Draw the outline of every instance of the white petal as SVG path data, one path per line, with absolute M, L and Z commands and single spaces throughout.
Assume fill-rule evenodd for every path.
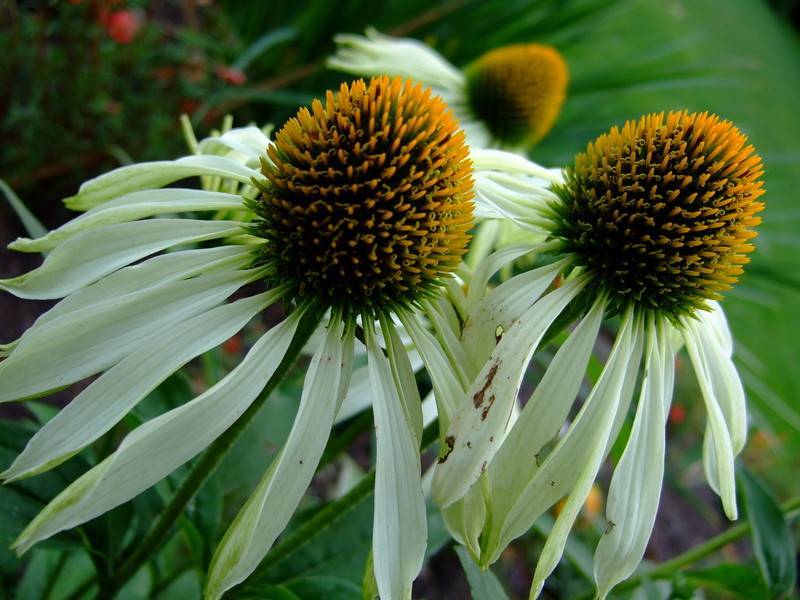
M 19 552 L 25 551 L 36 542 L 96 517 L 131 499 L 160 480 L 204 449 L 242 415 L 258 395 L 283 359 L 296 330 L 302 312 L 298 310 L 280 324 L 264 334 L 236 368 L 212 388 L 191 401 L 141 425 L 125 438 L 116 452 L 75 481 L 44 508 L 16 540 L 15 545 Z
M 497 219 L 490 219 L 476 224 L 465 260 L 467 264 L 471 269 L 475 270 L 488 258 L 495 246 L 497 239 L 500 234 L 500 229 L 501 221 Z
M 345 397 L 337 414 L 335 422 L 337 424 L 350 418 L 372 406 L 373 400 L 373 395 L 370 385 L 368 365 L 364 365 L 354 369 L 349 384 L 349 390 Z M 415 373 L 423 368 L 423 362 L 418 353 L 414 352 L 410 356 L 411 364 L 412 368 Z
M 335 312 L 328 326 L 324 342 L 313 357 L 307 371 L 299 407 L 292 429 L 284 446 L 262 478 L 259 484 L 226 533 L 212 559 L 206 586 L 206 598 L 216 600 L 227 590 L 246 579 L 258 565 L 289 521 L 312 479 L 330 434 L 336 412 L 343 398 L 351 365 L 345 365 L 345 345 L 352 347 L 354 343 L 354 327 L 349 328 L 345 341 L 343 335 L 345 327 L 340 315 Z
M 498 523 L 503 523 L 511 509 L 546 457 L 548 447 L 552 445 L 566 422 L 571 408 L 582 383 L 603 316 L 604 302 L 596 302 L 588 313 L 557 352 L 546 372 L 491 464 L 489 471 L 493 518 Z
M 604 598 L 615 585 L 632 574 L 642 559 L 653 528 L 660 499 L 664 467 L 666 418 L 670 401 L 671 384 L 667 381 L 675 355 L 664 352 L 666 345 L 656 334 L 655 326 L 651 323 L 648 339 L 646 372 L 630 437 L 612 478 L 606 506 L 607 529 L 595 550 L 594 573 L 600 598 Z
M 475 176 L 475 218 L 492 219 L 509 219 L 522 228 L 536 232 L 547 233 L 551 227 L 551 222 L 548 218 L 552 212 L 550 205 L 558 199 L 550 189 L 548 181 L 492 172 L 476 171 Z
M 0 402 L 22 399 L 65 386 L 114 365 L 151 336 L 158 337 L 165 328 L 173 326 L 218 304 L 246 283 L 259 276 L 259 270 L 239 271 L 234 270 L 200 276 L 195 278 L 170 282 L 160 286 L 129 294 L 117 300 L 93 306 L 47 322 L 23 338 L 8 358 L 0 366 Z
M 65 315 L 120 298 L 128 294 L 176 280 L 204 273 L 233 269 L 244 266 L 253 259 L 249 256 L 253 250 L 244 246 L 230 245 L 172 252 L 155 256 L 135 265 L 125 267 L 84 288 L 79 289 L 61 300 L 52 308 L 37 319 L 32 327 L 23 334 L 22 340 L 43 324 Z
M 282 297 L 282 291 L 273 291 L 214 308 L 165 331 L 127 356 L 83 391 L 36 433 L 8 470 L 0 476 L 8 481 L 34 475 L 53 468 L 107 432 L 118 422 L 142 399 L 171 374 L 196 356 L 220 344 L 240 330 L 254 315 Z
M 20 238 L 11 243 L 8 247 L 14 250 L 26 252 L 42 252 L 51 250 L 64 241 L 83 231 L 107 225 L 132 221 L 162 214 L 196 211 L 205 211 L 243 208 L 242 197 L 237 195 L 188 189 L 161 189 L 132 192 L 103 204 L 85 213 L 37 239 Z
M 515 498 L 515 502 L 504 521 L 494 523 L 487 548 L 491 550 L 491 561 L 495 560 L 508 543 L 525 532 L 545 511 L 573 489 L 587 467 L 597 469 L 590 460 L 596 445 L 600 447 L 600 461 L 606 453 L 605 447 L 627 380 L 636 376 L 637 370 L 628 368 L 630 363 L 635 362 L 638 368 L 638 358 L 634 341 L 640 330 L 633 325 L 633 318 L 629 315 L 623 318 L 623 324 L 601 375 L 581 409 L 565 434 L 556 441 L 553 448 L 540 463 L 533 476 L 527 481 L 523 492 Z M 527 458 L 535 463 L 536 456 Z
M 738 514 L 736 506 L 734 452 L 732 436 L 722 406 L 723 399 L 717 396 L 714 379 L 720 375 L 713 373 L 709 370 L 718 365 L 709 362 L 704 350 L 703 330 L 687 318 L 684 322 L 684 340 L 698 379 L 708 415 L 709 425 L 704 442 L 704 463 L 707 469 L 712 465 L 716 465 L 716 476 L 709 479 L 709 483 L 720 495 L 726 515 L 734 521 Z
M 534 574 L 530 598 L 538 597 L 546 579 L 560 561 L 569 532 L 590 490 L 606 452 L 606 448 L 625 382 L 631 376 L 628 366 L 633 348 L 632 337 L 641 337 L 643 333 L 641 327 L 632 323 L 631 310 L 623 319 L 623 325 L 608 361 L 600 378 L 569 431 L 548 457 L 532 481 L 525 499 L 534 505 L 523 509 L 531 514 L 534 510 L 540 514 L 561 497 L 568 490 L 569 496 L 557 518 L 541 552 Z M 515 524 L 516 536 L 521 534 L 519 524 Z
M 438 412 L 440 420 L 440 431 L 444 433 L 456 407 L 456 403 L 461 401 L 465 390 L 455 374 L 450 362 L 433 335 L 422 326 L 415 315 L 406 311 L 398 311 L 398 315 L 420 354 L 431 379 Z
M 267 136 L 257 127 L 252 126 L 230 130 L 219 137 L 210 137 L 204 139 L 198 144 L 198 154 L 223 154 L 235 159 L 242 157 L 244 163 L 254 167 L 258 167 L 260 157 L 266 158 L 266 151 L 271 142 Z
M 373 556 L 375 576 L 381 597 L 394 600 L 410 600 L 412 583 L 422 566 L 427 540 L 427 528 L 425 502 L 422 490 L 418 441 L 407 418 L 391 367 L 377 342 L 372 323 L 364 323 L 371 381 L 375 397 L 373 408 L 375 421 L 377 453 L 373 539 Z
M 414 435 L 416 446 L 420 445 L 423 425 L 421 401 L 416 383 L 413 369 L 408 355 L 392 322 L 387 318 L 381 316 L 380 323 L 386 347 L 386 351 L 392 371 L 392 375 L 396 385 L 398 394 L 401 400 L 406 422 L 409 424 Z
M 574 279 L 541 298 L 529 309 L 505 333 L 468 392 L 466 401 L 458 407 L 448 432 L 450 451 L 437 466 L 434 478 L 434 496 L 439 506 L 447 506 L 464 495 L 492 459 L 504 434 L 527 365 L 539 342 L 551 324 L 566 306 L 580 291 L 584 284 L 584 279 Z
M 562 183 L 564 179 L 562 170 L 546 168 L 539 165 L 518 154 L 500 150 L 472 148 L 470 155 L 475 171 L 498 171 L 502 173 L 522 175 L 526 175 L 553 183 Z
M 446 526 L 456 541 L 466 547 L 477 563 L 481 557 L 480 537 L 486 521 L 487 513 L 487 505 L 482 486 L 477 485 L 472 487 L 465 496 L 449 506 L 441 510 Z
M 421 82 L 435 89 L 444 89 L 452 92 L 463 93 L 465 82 L 463 74 L 434 50 L 420 41 L 409 38 L 395 38 L 381 34 L 372 28 L 366 30 L 366 36 L 348 34 L 334 36 L 338 52 L 327 60 L 327 67 L 359 75 L 382 75 L 386 74 L 408 78 Z
M 154 219 L 105 226 L 97 229 L 85 231 L 65 241 L 54 250 L 37 269 L 12 279 L 0 280 L 0 288 L 22 298 L 33 299 L 50 299 L 63 297 L 121 268 L 147 256 L 173 246 L 231 236 L 241 231 L 241 225 L 233 222 L 180 219 Z
M 724 414 L 730 436 L 734 455 L 738 455 L 745 445 L 747 433 L 747 415 L 745 393 L 737 370 L 731 358 L 732 345 L 722 332 L 714 325 L 702 320 L 697 326 L 700 358 L 705 362 L 704 372 L 708 378 L 708 389 L 712 390 Z
M 252 178 L 264 179 L 259 170 L 250 168 L 235 160 L 223 157 L 206 155 L 204 156 L 189 156 L 173 161 L 165 161 L 147 162 L 121 167 L 90 180 L 81 185 L 78 195 L 65 199 L 66 207 L 75 210 L 86 210 L 119 196 L 140 190 L 158 188 L 188 177 L 210 175 L 233 179 L 242 183 L 250 184 Z
M 567 266 L 569 259 L 563 259 L 542 267 L 520 274 L 506 281 L 492 291 L 471 310 L 465 323 L 462 336 L 462 344 L 467 351 L 474 365 L 484 365 L 490 354 L 498 342 L 498 338 L 505 336 L 513 323 L 540 298 L 553 281 L 557 274 Z
M 536 250 L 536 246 L 527 244 L 525 245 L 517 245 L 501 249 L 495 252 L 479 263 L 469 283 L 469 289 L 467 297 L 467 310 L 470 314 L 476 309 L 480 301 L 484 298 L 488 285 L 490 279 L 498 270 L 507 264 L 527 254 Z

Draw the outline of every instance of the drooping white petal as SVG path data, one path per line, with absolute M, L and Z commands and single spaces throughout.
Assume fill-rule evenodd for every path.
M 464 95 L 465 81 L 463 74 L 434 50 L 420 41 L 409 38 L 395 38 L 381 34 L 374 29 L 368 28 L 365 36 L 346 34 L 334 36 L 338 52 L 327 60 L 327 67 L 359 75 L 388 75 L 399 76 L 421 82 L 436 90 L 446 90 L 455 94 Z
M 737 415 L 730 415 L 735 419 L 729 424 L 722 404 L 729 401 L 718 396 L 715 384 L 719 375 L 711 372 L 712 368 L 718 367 L 719 363 L 709 363 L 709 358 L 705 355 L 703 334 L 706 333 L 690 319 L 685 319 L 683 332 L 685 344 L 696 373 L 708 415 L 708 425 L 704 442 L 704 465 L 708 471 L 710 467 L 716 467 L 716 473 L 709 478 L 710 485 L 721 497 L 723 507 L 728 518 L 735 520 L 738 514 L 736 503 L 735 482 L 734 449 L 730 426 L 736 426 L 742 419 Z M 718 390 L 722 393 L 726 392 L 725 388 Z
M 391 365 L 378 344 L 372 322 L 364 322 L 370 377 L 374 393 L 373 411 L 375 418 L 377 453 L 373 539 L 373 559 L 375 576 L 381 597 L 402 600 L 410 600 L 412 583 L 422 566 L 427 539 L 426 508 L 420 477 L 419 441 L 407 419 L 399 385 L 393 376 Z
M 244 266 L 251 261 L 251 249 L 245 246 L 229 245 L 172 252 L 155 256 L 137 264 L 123 268 L 84 288 L 79 289 L 61 300 L 52 308 L 37 319 L 32 327 L 23 334 L 22 339 L 26 338 L 32 331 L 46 323 L 74 312 L 121 298 L 126 295 L 175 280 L 220 270 L 234 269 Z
M 526 531 L 547 509 L 573 489 L 588 463 L 588 457 L 595 445 L 601 446 L 601 459 L 607 452 L 606 442 L 610 435 L 611 426 L 623 398 L 628 380 L 636 377 L 640 356 L 639 347 L 635 342 L 639 329 L 634 327 L 633 318 L 628 316 L 624 321 L 600 378 L 576 417 L 565 434 L 550 443 L 553 447 L 544 457 L 540 456 L 533 476 L 528 479 L 522 492 L 514 496 L 514 503 L 504 520 L 493 522 L 487 546 L 487 558 L 490 563 L 496 560 L 503 548 Z M 536 464 L 536 455 L 529 459 Z
M 212 221 L 181 219 L 155 219 L 110 225 L 82 232 L 65 241 L 49 254 L 42 265 L 32 271 L 11 279 L 0 280 L 0 288 L 21 298 L 32 299 L 50 299 L 63 297 L 121 268 L 147 256 L 173 246 L 221 238 L 233 235 L 241 231 L 241 224 L 225 221 Z
M 502 173 L 524 175 L 555 183 L 562 183 L 564 179 L 562 170 L 557 168 L 545 168 L 529 160 L 518 154 L 494 149 L 473 148 L 470 153 L 470 157 L 473 163 L 473 167 L 476 172 L 485 171 L 496 171 Z
M 440 344 L 443 351 L 448 358 L 459 380 L 465 385 L 477 374 L 478 368 L 470 369 L 470 360 L 460 340 L 462 329 L 457 316 L 450 305 L 445 301 L 436 305 L 431 302 L 424 303 L 424 312 Z M 447 312 L 445 306 L 449 306 L 451 310 Z
M 698 341 L 699 357 L 705 364 L 703 371 L 708 378 L 708 387 L 715 396 L 723 412 L 731 439 L 733 452 L 736 456 L 745 446 L 747 431 L 747 418 L 745 392 L 737 370 L 731 358 L 732 352 L 732 340 L 720 308 L 715 316 L 705 319 L 701 318 L 699 322 L 695 324 L 698 334 L 695 339 Z
M 563 259 L 553 263 L 518 275 L 504 282 L 476 304 L 465 322 L 462 337 L 462 343 L 474 365 L 483 366 L 500 338 L 506 335 L 512 324 L 541 297 L 553 281 L 557 274 L 567 266 L 569 259 Z
M 0 476 L 7 481 L 31 476 L 53 468 L 107 432 L 117 423 L 142 399 L 170 375 L 193 358 L 220 344 L 238 331 L 256 314 L 279 299 L 285 290 L 276 290 L 217 307 L 169 328 L 128 355 L 84 390 L 34 435 L 12 465 Z
M 433 389 L 440 421 L 440 432 L 445 432 L 453 413 L 464 394 L 464 387 L 458 379 L 447 357 L 431 333 L 425 329 L 414 314 L 404 311 L 398 311 L 398 315 L 420 354 L 431 379 Z
M 480 302 L 485 296 L 489 281 L 494 274 L 507 264 L 537 249 L 534 245 L 525 244 L 511 246 L 498 250 L 479 263 L 475 269 L 471 279 L 467 296 L 467 312 L 470 313 L 474 312 Z
M 664 467 L 666 418 L 670 401 L 671 385 L 666 378 L 670 376 L 674 355 L 669 350 L 665 336 L 657 334 L 655 323 L 649 323 L 646 371 L 630 437 L 612 478 L 606 506 L 607 528 L 596 549 L 594 563 L 594 574 L 600 598 L 605 598 L 611 589 L 634 571 L 642 559 L 654 525 L 660 497 Z
M 466 401 L 458 407 L 448 431 L 450 451 L 437 466 L 434 478 L 434 498 L 440 506 L 447 506 L 465 494 L 494 456 L 504 433 L 527 365 L 539 342 L 551 324 L 566 306 L 581 291 L 585 279 L 574 279 L 541 298 L 530 308 L 507 330 L 469 390 Z
M 423 423 L 421 401 L 415 379 L 414 372 L 409 357 L 394 325 L 387 317 L 381 316 L 380 320 L 386 351 L 399 397 L 402 403 L 405 419 L 411 428 L 418 448 L 421 442 Z
M 263 179 L 260 171 L 249 167 L 233 159 L 219 156 L 198 155 L 185 157 L 172 161 L 163 161 L 147 162 L 121 167 L 87 181 L 82 184 L 77 195 L 65 199 L 65 204 L 70 209 L 84 211 L 112 199 L 135 191 L 158 188 L 188 177 L 212 175 L 232 179 L 249 185 L 252 178 Z
M 302 311 L 297 311 L 261 337 L 237 367 L 213 387 L 191 401 L 141 425 L 125 438 L 116 452 L 75 481 L 44 508 L 15 541 L 15 547 L 21 553 L 39 541 L 98 516 L 131 499 L 160 480 L 204 449 L 242 415 L 258 395 L 283 359 L 296 330 Z
M 129 193 L 94 208 L 41 237 L 34 239 L 20 238 L 11 243 L 8 247 L 14 250 L 26 252 L 43 252 L 51 250 L 64 241 L 84 231 L 107 225 L 132 221 L 162 214 L 196 211 L 206 211 L 243 208 L 242 198 L 238 195 L 189 189 L 171 189 L 147 190 Z
M 623 320 L 623 325 L 601 376 L 568 432 L 553 450 L 537 473 L 520 502 L 519 516 L 526 512 L 526 522 L 534 512 L 540 514 L 559 499 L 567 490 L 569 495 L 548 536 L 537 563 L 530 592 L 530 599 L 537 599 L 547 578 L 560 561 L 568 535 L 594 481 L 605 454 L 612 426 L 626 379 L 631 376 L 628 366 L 634 346 L 632 338 L 643 336 L 641 324 L 634 325 L 630 308 Z M 514 531 L 512 539 L 524 532 L 518 519 L 510 523 L 509 532 Z M 532 506 L 523 506 L 527 500 Z M 508 533 L 500 538 L 507 539 Z
M 484 527 L 487 515 L 487 502 L 481 485 L 475 485 L 468 491 L 466 495 L 449 506 L 440 510 L 448 530 L 457 542 L 466 547 L 470 554 L 476 562 L 480 562 L 481 552 L 480 537 Z
M 52 308 L 37 318 L 33 325 L 27 329 L 19 339 L 7 344 L 0 346 L 0 356 L 7 355 L 23 340 L 31 338 L 40 327 L 57 318 L 61 318 L 70 313 L 108 302 L 116 301 L 122 296 L 182 278 L 224 269 L 235 269 L 247 264 L 252 249 L 242 246 L 233 245 L 210 248 L 179 251 L 155 256 L 141 263 L 121 269 L 86 287 L 80 289 L 61 300 Z
M 0 402 L 23 399 L 68 385 L 114 365 L 151 336 L 160 334 L 165 328 L 173 326 L 218 304 L 246 283 L 258 277 L 259 270 L 239 271 L 235 270 L 209 274 L 186 280 L 173 281 L 160 286 L 129 294 L 117 300 L 87 308 L 48 322 L 21 339 L 20 343 L 0 366 Z
M 489 471 L 493 518 L 498 523 L 503 523 L 512 507 L 546 458 L 548 451 L 556 441 L 559 432 L 565 424 L 583 380 L 604 313 L 604 302 L 598 300 L 557 352 L 540 383 L 523 409 L 520 417 L 505 440 L 491 464 Z
M 313 357 L 307 371 L 299 408 L 287 441 L 226 533 L 218 547 L 212 560 L 206 585 L 206 598 L 216 600 L 227 590 L 246 579 L 258 565 L 289 521 L 312 479 L 330 434 L 336 412 L 343 398 L 352 365 L 346 359 L 352 356 L 354 326 L 349 327 L 343 340 L 345 326 L 340 314 L 335 311 L 328 325 L 324 342 Z

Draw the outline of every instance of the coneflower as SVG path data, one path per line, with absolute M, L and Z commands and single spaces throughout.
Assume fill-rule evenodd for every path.
M 64 298 L 10 347 L 10 354 L 0 365 L 0 402 L 38 396 L 97 373 L 104 373 L 40 430 L 3 476 L 7 481 L 40 473 L 60 463 L 105 433 L 164 379 L 194 357 L 223 342 L 269 306 L 282 301 L 290 315 L 264 334 L 233 371 L 200 396 L 134 429 L 114 453 L 70 485 L 39 514 L 15 542 L 19 552 L 64 529 L 81 524 L 136 496 L 203 450 L 254 404 L 267 383 L 319 328 L 325 328 L 306 374 L 299 410 L 288 439 L 217 548 L 207 580 L 206 597 L 216 598 L 251 574 L 286 525 L 312 479 L 349 382 L 357 327 L 361 326 L 367 353 L 377 437 L 377 453 L 373 555 L 377 585 L 384 598 L 410 598 L 411 584 L 422 565 L 426 543 L 425 504 L 420 481 L 419 451 L 422 417 L 413 371 L 392 319 L 423 329 L 416 314 L 437 295 L 465 252 L 472 220 L 473 178 L 464 137 L 443 101 L 418 85 L 384 77 L 344 85 L 285 123 L 273 144 L 256 128 L 231 131 L 214 142 L 237 153 L 236 158 L 203 154 L 169 162 L 145 163 L 124 167 L 85 183 L 68 205 L 89 211 L 39 240 L 18 240 L 12 247 L 25 251 L 51 250 L 41 267 L 19 277 L 0 281 L 0 287 L 23 298 Z M 145 218 L 202 211 L 224 211 L 237 219 Z M 201 190 L 161 187 L 192 175 L 216 184 Z M 231 302 L 225 300 L 248 283 L 266 290 Z M 431 335 L 422 331 L 427 356 L 446 357 Z
M 434 497 L 444 507 L 474 502 L 473 491 L 486 501 L 468 527 L 457 533 L 480 563 L 491 564 L 510 541 L 526 532 L 536 519 L 563 497 L 567 497 L 538 561 L 530 596 L 536 597 L 561 556 L 568 533 L 627 414 L 641 365 L 644 373 L 630 437 L 611 481 L 606 512 L 608 527 L 595 552 L 595 575 L 600 597 L 633 572 L 643 556 L 654 522 L 663 478 L 666 419 L 672 397 L 675 355 L 685 343 L 709 414 L 704 443 L 704 469 L 729 518 L 737 518 L 733 459 L 746 442 L 746 409 L 743 389 L 733 362 L 731 336 L 718 300 L 743 271 L 762 209 L 762 161 L 733 124 L 705 113 L 653 114 L 611 130 L 588 145 L 562 177 L 552 176 L 550 186 L 526 177 L 526 172 L 546 179 L 549 173 L 519 157 L 475 154 L 476 168 L 494 165 L 517 170 L 498 205 L 522 225 L 547 237 L 532 249 L 553 259 L 546 265 L 508 280 L 472 306 L 461 341 L 482 369 L 454 416 L 433 483 Z M 507 426 L 527 363 L 550 327 L 567 323 L 581 319 L 559 350 L 515 424 Z M 601 375 L 573 420 L 568 419 L 604 317 L 621 316 L 620 330 Z M 527 250 L 510 247 L 489 258 L 483 270 L 488 272 Z M 491 353 L 483 349 L 493 341 L 497 345 Z
M 534 43 L 506 46 L 489 51 L 461 70 L 452 65 L 433 49 L 414 39 L 389 37 L 369 28 L 365 36 L 345 34 L 335 37 L 338 47 L 337 53 L 328 59 L 328 66 L 350 73 L 364 75 L 390 74 L 411 78 L 428 86 L 447 101 L 467 135 L 467 140 L 472 148 L 502 148 L 512 150 L 525 150 L 541 140 L 554 125 L 565 99 L 568 80 L 567 64 L 554 47 Z

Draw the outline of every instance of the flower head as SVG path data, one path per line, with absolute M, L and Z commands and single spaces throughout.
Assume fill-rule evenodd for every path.
M 455 269 L 465 251 L 472 219 L 472 178 L 464 138 L 442 100 L 418 85 L 382 77 L 365 84 L 362 80 L 342 85 L 337 95 L 329 91 L 324 105 L 318 100 L 284 125 L 262 166 L 267 180 L 260 198 L 251 205 L 258 216 L 257 234 L 267 240 L 260 260 L 271 269 L 275 281 L 292 282 L 300 296 L 317 295 L 325 302 L 357 311 L 410 305 L 436 290 L 443 276 Z
M 663 478 L 666 422 L 672 397 L 675 357 L 684 344 L 695 370 L 708 415 L 702 460 L 709 484 L 720 495 L 725 513 L 733 520 L 737 515 L 733 459 L 744 447 L 747 428 L 744 390 L 732 360 L 733 341 L 718 299 L 742 271 L 762 206 L 762 162 L 735 126 L 712 115 L 681 112 L 646 116 L 598 137 L 561 176 L 509 153 L 475 151 L 477 213 L 488 218 L 510 218 L 544 242 L 500 249 L 476 268 L 469 293 L 461 344 L 476 368 L 450 422 L 447 446 L 433 479 L 434 498 L 455 516 L 467 511 L 470 517 L 448 521 L 454 534 L 483 566 L 495 561 L 509 542 L 525 532 L 547 509 L 566 497 L 536 566 L 531 596 L 536 597 L 560 559 L 568 533 L 628 413 L 643 368 L 630 436 L 611 480 L 606 508 L 607 528 L 595 553 L 595 575 L 600 599 L 635 570 L 643 555 L 655 520 Z M 549 330 L 575 324 L 517 419 L 513 418 L 521 381 L 533 354 Z M 570 418 L 604 317 L 620 313 L 622 322 L 605 366 L 575 415 Z M 533 251 L 546 258 L 542 266 L 511 278 L 483 297 L 482 285 L 505 263 Z
M 568 74 L 565 60 L 553 47 L 536 44 L 523 44 L 498 48 L 483 55 L 465 69 L 468 101 L 474 112 L 486 125 L 493 136 L 508 146 L 529 146 L 539 141 L 549 132 L 560 112 L 566 93 Z
M 414 39 L 398 39 L 383 35 L 369 28 L 365 36 L 341 35 L 335 38 L 338 45 L 337 53 L 328 60 L 329 67 L 361 75 L 393 74 L 420 81 L 442 97 L 452 109 L 473 148 L 501 147 L 520 151 L 541 140 L 551 129 L 560 111 L 565 97 L 568 75 L 566 63 L 555 48 L 537 44 L 523 44 L 504 47 L 489 51 L 462 70 L 452 65 L 431 48 Z
M 197 143 L 189 127 L 185 129 L 194 155 L 175 160 L 128 165 L 87 182 L 66 204 L 85 213 L 39 239 L 18 239 L 12 246 L 19 251 L 51 251 L 39 268 L 14 279 L 0 280 L 0 288 L 24 298 L 62 299 L 16 341 L 1 347 L 0 402 L 34 397 L 101 372 L 99 376 L 38 432 L 2 476 L 6 481 L 32 476 L 58 465 L 109 431 L 161 382 L 193 358 L 224 342 L 270 306 L 283 301 L 290 314 L 260 337 L 234 369 L 201 395 L 135 428 L 111 455 L 81 476 L 44 508 L 14 542 L 18 551 L 108 511 L 149 488 L 218 439 L 243 428 L 306 344 L 313 348 L 298 412 L 288 439 L 217 548 L 207 578 L 206 597 L 214 599 L 249 576 L 286 526 L 312 479 L 348 390 L 354 359 L 357 319 L 362 327 L 376 428 L 374 571 L 381 596 L 410 599 L 412 582 L 421 567 L 426 546 L 426 513 L 420 478 L 421 404 L 407 352 L 396 329 L 399 319 L 420 343 L 435 386 L 449 373 L 450 355 L 419 320 L 420 311 L 443 321 L 432 301 L 464 253 L 472 216 L 472 170 L 462 136 L 442 101 L 419 87 L 383 77 L 368 82 L 356 81 L 303 110 L 280 130 L 274 143 L 257 127 L 232 130 Z M 186 178 L 199 176 L 203 189 L 162 187 Z M 256 293 L 229 301 L 247 286 Z
M 731 123 L 705 113 L 672 112 L 648 115 L 602 135 L 576 157 L 574 166 L 566 170 L 566 181 L 554 188 L 559 200 L 553 202 L 554 222 L 551 235 L 562 242 L 559 251 L 573 255 L 577 264 L 589 271 L 598 290 L 606 293 L 619 310 L 629 301 L 674 316 L 690 313 L 709 299 L 721 299 L 720 292 L 732 287 L 754 247 L 751 243 L 763 204 L 756 200 L 763 194 L 763 163 L 743 136 Z

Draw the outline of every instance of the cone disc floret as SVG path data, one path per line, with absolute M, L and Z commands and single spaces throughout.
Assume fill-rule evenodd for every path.
M 468 98 L 472 110 L 487 126 L 493 136 L 505 144 L 514 146 L 534 144 L 544 137 L 552 127 L 560 111 L 565 98 L 568 76 L 567 66 L 561 55 L 553 47 L 537 44 L 521 44 L 499 48 L 486 53 L 469 66 L 466 71 Z
M 357 311 L 412 304 L 438 287 L 442 277 L 454 270 L 465 252 L 472 220 L 472 169 L 463 135 L 443 101 L 418 85 L 383 77 L 343 84 L 337 93 L 328 92 L 324 103 L 315 100 L 310 109 L 303 108 L 279 130 L 275 144 L 268 149 L 272 165 L 265 161 L 262 170 L 267 179 L 254 209 L 260 218 L 257 233 L 266 240 L 261 260 L 271 267 L 276 281 L 293 283 L 298 296 L 315 295 L 324 303 Z
M 565 183 L 554 188 L 560 202 L 554 203 L 554 235 L 592 277 L 593 285 L 606 293 L 619 311 L 631 302 L 676 317 L 704 306 L 706 299 L 716 299 L 737 280 L 754 246 L 748 241 L 757 234 L 751 229 L 761 221 L 756 215 L 761 209 L 763 162 L 736 127 L 714 115 L 682 112 L 651 114 L 600 136 L 576 157 L 574 166 L 567 170 Z

